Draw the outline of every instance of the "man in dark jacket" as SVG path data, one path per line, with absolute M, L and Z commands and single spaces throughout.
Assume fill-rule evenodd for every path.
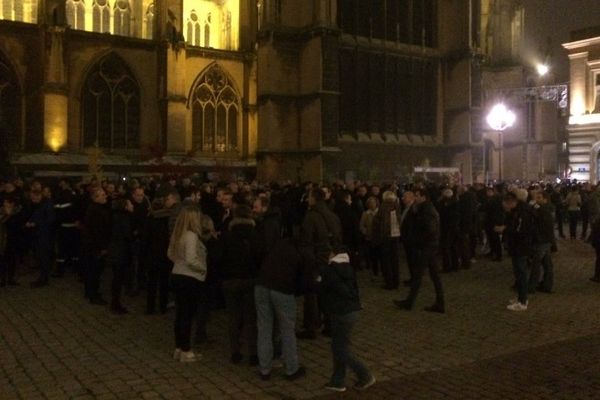
M 115 314 L 121 315 L 129 312 L 123 306 L 121 302 L 121 293 L 126 280 L 131 274 L 132 243 L 133 237 L 132 219 L 131 215 L 134 209 L 133 205 L 127 198 L 117 198 L 112 201 L 111 207 L 112 211 L 111 233 L 107 255 L 107 262 L 113 270 L 113 279 L 111 289 L 111 301 L 110 310 Z
M 414 231 L 417 256 L 416 268 L 411 287 L 410 292 L 406 300 L 399 301 L 395 301 L 395 304 L 402 309 L 411 310 L 418 294 L 422 280 L 423 273 L 428 269 L 432 281 L 436 292 L 436 301 L 434 305 L 424 309 L 430 312 L 445 313 L 444 297 L 442 283 L 437 270 L 436 257 L 439 249 L 440 235 L 440 223 L 438 213 L 429 199 L 429 193 L 424 189 L 415 189 L 415 200 L 416 208 L 415 212 Z
M 74 266 L 78 261 L 78 250 L 80 238 L 78 227 L 78 220 L 77 199 L 75 193 L 66 180 L 62 179 L 59 183 L 59 189 L 56 194 L 54 206 L 56 214 L 57 226 L 57 248 L 58 252 L 56 260 L 56 272 L 52 275 L 55 277 L 62 277 L 67 266 Z
M 532 213 L 528 205 L 524 202 L 518 200 L 516 193 L 509 193 L 504 196 L 503 202 L 503 206 L 507 214 L 506 221 L 506 225 L 496 229 L 500 232 L 503 232 L 507 238 L 508 251 L 511 257 L 518 295 L 518 298 L 510 303 L 507 308 L 512 311 L 523 311 L 527 310 L 528 304 L 528 285 L 527 262 L 532 253 L 534 230 Z
M 264 380 L 269 380 L 271 372 L 273 355 L 273 329 L 275 320 L 280 331 L 282 346 L 282 355 L 286 370 L 285 372 L 288 379 L 292 380 L 301 377 L 305 372 L 304 368 L 299 365 L 295 329 L 297 312 L 295 295 L 301 274 L 302 260 L 295 240 L 291 238 L 277 240 L 262 262 L 257 282 L 254 291 L 257 315 L 258 336 L 257 345 L 260 377 Z
M 339 219 L 329 208 L 325 202 L 325 193 L 319 188 L 310 190 L 308 198 L 308 210 L 301 227 L 300 240 L 300 250 L 305 264 L 304 271 L 305 281 L 312 283 L 322 267 L 327 266 L 332 248 L 340 246 L 342 241 L 341 226 Z M 317 295 L 311 287 L 305 287 L 304 292 L 304 331 L 298 334 L 298 338 L 316 339 L 316 332 L 321 325 L 321 321 Z
M 33 289 L 48 285 L 49 272 L 52 264 L 53 248 L 53 225 L 55 217 L 54 208 L 50 200 L 44 199 L 41 192 L 33 189 L 30 194 L 32 213 L 24 227 L 30 231 L 32 253 L 36 266 L 40 271 L 39 278 L 30 284 Z
M 536 205 L 534 206 L 533 213 L 535 233 L 533 248 L 533 253 L 529 283 L 529 292 L 533 293 L 537 290 L 546 293 L 551 293 L 553 286 L 553 266 L 551 254 L 553 244 L 555 244 L 554 227 L 554 223 L 553 219 L 554 209 L 550 200 L 550 194 L 546 192 L 537 192 L 535 196 Z M 540 283 L 540 274 L 543 266 L 543 279 Z
M 502 245 L 499 232 L 496 232 L 495 227 L 504 225 L 504 212 L 502 208 L 502 200 L 499 195 L 498 196 L 493 188 L 487 188 L 484 206 L 484 227 L 490 248 L 490 256 L 493 261 L 502 261 Z
M 451 189 L 445 189 L 442 193 L 442 198 L 439 204 L 439 208 L 441 237 L 442 267 L 444 272 L 453 272 L 458 271 L 458 249 L 460 244 L 459 237 L 459 214 L 458 205 L 453 197 L 453 193 Z
M 89 300 L 91 304 L 100 305 L 106 305 L 107 303 L 102 297 L 99 290 L 101 277 L 109 243 L 111 230 L 111 218 L 110 211 L 107 207 L 107 196 L 104 190 L 100 186 L 91 190 L 91 202 L 87 208 L 83 222 L 82 249 L 84 257 L 85 273 L 85 297 Z
M 255 229 L 255 223 L 252 217 L 251 209 L 245 205 L 240 205 L 233 210 L 233 218 L 228 225 L 228 231 L 224 232 L 220 240 L 218 256 L 227 312 L 229 319 L 229 333 L 231 356 L 231 362 L 238 365 L 243 359 L 241 351 L 243 336 L 248 347 L 248 354 L 251 365 L 258 365 L 258 360 L 256 346 L 257 342 L 256 309 L 254 301 L 254 287 L 258 273 L 259 259 L 259 251 Z
M 402 202 L 404 206 L 401 216 L 401 240 L 405 250 L 408 269 L 410 275 L 410 279 L 404 281 L 404 286 L 410 287 L 415 273 L 417 257 L 416 242 L 414 232 L 414 225 L 415 213 L 413 207 L 415 204 L 414 192 L 410 191 L 405 191 L 402 197 Z
M 470 264 L 475 255 L 474 250 L 476 244 L 472 235 L 476 227 L 477 209 L 477 199 L 475 194 L 467 188 L 461 185 L 458 189 L 458 201 L 460 220 L 460 230 L 461 252 L 460 250 L 461 266 L 464 268 L 470 268 Z
M 133 236 L 132 245 L 132 268 L 128 271 L 129 275 L 126 278 L 126 288 L 129 295 L 133 295 L 137 293 L 137 289 L 141 289 L 146 287 L 147 279 L 147 266 L 145 259 L 143 245 L 143 236 L 146 226 L 151 208 L 151 204 L 142 187 L 137 187 L 131 191 L 131 202 L 133 206 L 133 212 L 131 218 Z
M 352 196 L 349 191 L 344 190 L 339 193 L 336 200 L 334 210 L 340 221 L 342 230 L 342 243 L 349 252 L 351 259 L 351 263 L 354 267 L 358 265 L 357 260 L 358 249 L 360 232 L 359 227 L 359 216 L 357 216 L 355 210 L 353 209 Z
M 260 252 L 260 260 L 263 260 L 278 243 L 282 236 L 282 217 L 281 213 L 278 209 L 271 206 L 270 199 L 264 195 L 255 199 L 253 206 L 253 214 L 256 224 L 256 234 Z

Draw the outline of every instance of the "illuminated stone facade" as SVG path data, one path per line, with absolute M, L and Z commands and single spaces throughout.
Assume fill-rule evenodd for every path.
M 523 13 L 518 0 L 249 0 L 57 0 L 33 1 L 0 0 L 3 18 L 0 22 L 0 110 L 14 164 L 31 169 L 82 169 L 86 165 L 71 165 L 92 146 L 98 146 L 110 161 L 106 166 L 116 170 L 151 169 L 168 162 L 174 169 L 244 171 L 263 180 L 355 178 L 372 181 L 410 176 L 416 166 L 459 167 L 464 181 L 483 180 L 497 146 L 486 150 L 483 95 L 491 67 L 519 65 Z
M 571 33 L 572 42 L 562 45 L 567 50 L 570 61 L 570 112 L 568 130 L 568 143 L 571 178 L 597 183 L 600 179 L 600 164 L 598 160 L 600 148 L 600 27 Z

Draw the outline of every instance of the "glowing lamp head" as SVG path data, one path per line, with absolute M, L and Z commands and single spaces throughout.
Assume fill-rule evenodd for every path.
M 549 71 L 549 66 L 545 64 L 538 64 L 536 68 L 537 70 L 538 75 L 542 77 L 546 75 Z
M 516 120 L 516 115 L 503 104 L 496 104 L 491 110 L 486 119 L 489 126 L 494 130 L 499 131 L 503 131 L 513 126 Z

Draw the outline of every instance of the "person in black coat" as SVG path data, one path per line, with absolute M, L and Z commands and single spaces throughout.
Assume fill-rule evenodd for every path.
M 356 212 L 353 208 L 352 204 L 352 196 L 350 192 L 344 190 L 339 193 L 333 210 L 340 220 L 342 231 L 342 243 L 349 252 L 351 259 L 351 263 L 353 266 L 357 266 L 357 258 L 360 232 L 359 223 L 360 216 L 357 216 Z
M 107 263 L 112 268 L 113 274 L 111 293 L 112 294 L 110 308 L 113 313 L 118 314 L 126 314 L 127 310 L 121 305 L 121 292 L 127 278 L 131 272 L 133 230 L 132 215 L 134 208 L 132 204 L 129 200 L 123 198 L 113 199 L 111 206 L 112 210 L 111 234 L 107 250 Z
M 240 205 L 233 210 L 233 218 L 228 225 L 228 230 L 222 234 L 217 257 L 223 284 L 226 308 L 229 319 L 229 333 L 231 356 L 231 362 L 238 365 L 243 359 L 241 352 L 243 336 L 248 347 L 248 354 L 251 365 L 258 365 L 256 345 L 257 341 L 256 310 L 254 300 L 254 287 L 257 277 L 260 258 L 258 241 L 256 236 L 255 225 L 250 207 L 244 205 Z
M 430 312 L 444 313 L 445 309 L 444 296 L 442 283 L 437 270 L 437 262 L 436 257 L 439 249 L 440 239 L 440 222 L 439 215 L 435 208 L 429 199 L 429 193 L 424 189 L 419 188 L 414 191 L 415 195 L 415 202 L 414 237 L 416 248 L 416 257 L 415 274 L 412 281 L 410 292 L 406 300 L 398 301 L 394 302 L 400 309 L 410 310 L 412 309 L 420 288 L 424 271 L 428 270 L 436 292 L 436 301 L 434 305 L 424 309 Z
M 107 304 L 100 294 L 100 281 L 107 253 L 111 230 L 111 216 L 110 211 L 107 207 L 107 196 L 104 190 L 100 186 L 91 190 L 91 201 L 87 208 L 83 221 L 82 250 L 84 260 L 85 272 L 85 297 L 89 300 L 91 304 L 100 305 L 105 305 Z
M 552 258 L 552 248 L 555 244 L 554 223 L 553 215 L 555 211 L 550 199 L 550 193 L 540 191 L 535 194 L 535 204 L 533 208 L 534 236 L 533 251 L 533 255 L 531 259 L 531 270 L 529 282 L 529 293 L 533 293 L 539 291 L 546 293 L 551 293 L 553 288 L 554 276 Z M 543 267 L 543 279 L 539 279 Z
M 18 284 L 15 278 L 16 266 L 18 261 L 24 253 L 25 245 L 23 232 L 26 220 L 26 217 L 16 199 L 11 197 L 6 197 L 3 202 L 2 208 L 0 211 L 0 223 L 2 223 L 4 230 L 4 247 L 2 257 L 3 264 L 0 269 L 0 286 L 17 286 Z
M 44 286 L 48 284 L 50 268 L 52 264 L 53 248 L 54 244 L 53 239 L 53 226 L 55 218 L 55 214 L 53 205 L 50 200 L 44 199 L 41 192 L 34 190 L 30 192 L 31 208 L 31 214 L 24 226 L 30 232 L 32 254 L 35 261 L 36 267 L 40 270 L 40 274 L 37 280 L 31 283 L 31 287 L 36 288 Z
M 375 378 L 364 363 L 351 353 L 350 347 L 352 331 L 358 319 L 361 308 L 358 286 L 354 269 L 351 265 L 348 253 L 342 250 L 333 250 L 328 265 L 321 268 L 317 281 L 319 285 L 320 302 L 324 312 L 329 316 L 331 323 L 331 346 L 333 362 L 333 372 L 329 382 L 324 388 L 338 392 L 346 391 L 345 379 L 347 366 L 354 371 L 358 379 L 355 389 L 363 390 L 375 384 Z
M 256 234 L 259 245 L 260 256 L 260 260 L 263 260 L 279 242 L 282 236 L 283 230 L 282 215 L 279 209 L 271 206 L 270 199 L 265 196 L 260 196 L 253 202 L 253 214 L 256 225 Z
M 484 220 L 484 228 L 490 248 L 489 255 L 493 261 L 501 262 L 502 258 L 502 244 L 500 234 L 496 232 L 495 227 L 504 225 L 504 212 L 502 206 L 502 200 L 493 188 L 486 188 L 486 194 L 485 201 L 483 206 L 485 215 Z
M 442 198 L 439 204 L 439 208 L 441 236 L 442 268 L 444 272 L 451 272 L 458 271 L 458 249 L 460 244 L 459 237 L 459 220 L 460 216 L 457 202 L 453 199 L 453 193 L 451 189 L 445 189 L 442 193 Z

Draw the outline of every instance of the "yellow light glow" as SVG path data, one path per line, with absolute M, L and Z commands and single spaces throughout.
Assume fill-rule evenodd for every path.
M 240 9 L 239 0 L 185 0 L 184 4 L 182 24 L 182 31 L 185 39 L 188 44 L 193 46 L 206 47 L 225 50 L 237 50 L 239 47 L 239 15 Z
M 575 85 L 571 85 L 571 101 L 570 112 L 572 116 L 579 116 L 584 115 L 586 110 L 585 101 L 584 91 L 580 88 Z
M 67 98 L 65 95 L 49 93 L 44 95 L 44 103 L 45 107 L 44 120 L 44 142 L 47 147 L 54 152 L 60 151 L 67 143 Z
M 538 64 L 536 68 L 539 76 L 545 76 L 549 71 L 549 66 L 545 64 Z

